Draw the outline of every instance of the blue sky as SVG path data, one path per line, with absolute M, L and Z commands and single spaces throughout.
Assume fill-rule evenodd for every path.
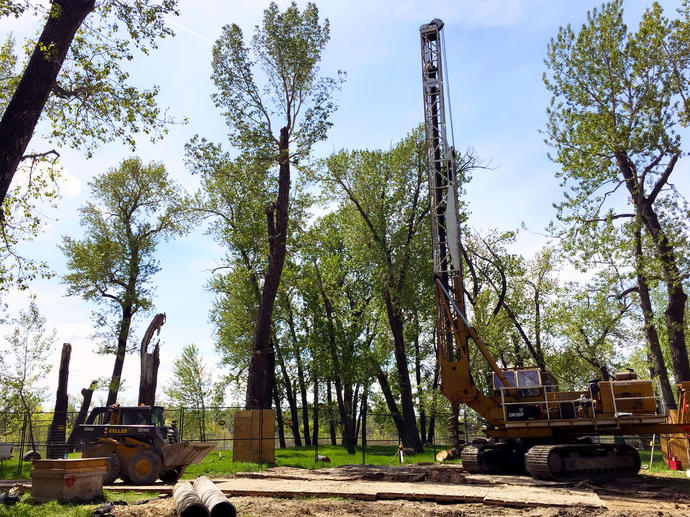
M 539 234 L 553 215 L 552 202 L 561 198 L 554 166 L 546 157 L 547 150 L 538 131 L 545 125 L 545 108 L 550 99 L 542 83 L 546 45 L 562 24 L 582 25 L 587 10 L 602 3 L 597 1 L 537 0 L 460 0 L 452 1 L 317 0 L 321 16 L 331 19 L 331 40 L 321 62 L 322 73 L 333 76 L 338 69 L 347 71 L 347 80 L 337 97 L 339 105 L 328 140 L 315 147 L 316 157 L 344 148 L 387 148 L 423 120 L 418 26 L 437 17 L 444 21 L 456 147 L 473 147 L 481 158 L 491 162 L 492 170 L 477 172 L 467 188 L 471 226 L 480 231 L 490 228 L 515 229 L 524 221 L 528 229 L 519 240 L 518 249 L 529 256 L 545 242 Z M 146 161 L 163 161 L 172 177 L 192 191 L 197 183 L 184 167 L 184 145 L 195 133 L 218 142 L 227 142 L 225 123 L 209 97 L 215 91 L 210 78 L 211 48 L 223 25 L 237 23 L 249 37 L 268 3 L 249 0 L 180 0 L 181 16 L 170 21 L 178 36 L 161 42 L 159 50 L 136 59 L 129 70 L 139 86 L 160 85 L 160 102 L 174 117 L 189 117 L 188 125 L 171 127 L 169 135 L 156 145 L 141 139 L 136 154 Z M 161 245 L 158 254 L 162 270 L 156 277 L 155 312 L 167 312 L 167 322 L 163 328 L 159 387 L 167 384 L 173 360 L 185 344 L 196 343 L 213 369 L 218 364 L 213 345 L 213 329 L 207 320 L 213 297 L 203 287 L 224 253 L 201 228 L 189 235 Z M 68 298 L 58 278 L 33 282 L 31 289 L 49 326 L 57 329 L 59 342 L 73 343 L 69 390 L 74 395 L 94 378 L 111 375 L 112 357 L 93 355 L 91 305 L 78 298 Z M 75 150 L 61 149 L 66 181 L 57 217 L 42 236 L 22 248 L 28 256 L 48 261 L 57 273 L 65 272 L 64 258 L 57 248 L 61 235 L 81 237 L 77 209 L 87 200 L 89 179 L 133 154 L 118 143 L 101 147 L 89 161 Z M 135 401 L 138 379 L 139 358 L 134 354 L 125 360 L 123 402 Z M 41 24 L 1 20 L 0 34 L 14 33 L 18 39 L 37 30 Z M 633 30 L 649 1 L 626 0 L 626 21 Z M 26 295 L 13 292 L 5 299 L 14 307 L 26 307 Z M 139 340 L 151 316 L 140 318 L 134 335 Z M 661 4 L 670 16 L 680 2 L 664 0 Z M 680 162 L 675 176 L 687 178 L 688 164 Z M 48 379 L 52 399 L 57 371 L 53 371 Z M 41 150 L 40 134 L 36 135 L 30 147 Z M 55 364 L 60 355 L 56 343 Z

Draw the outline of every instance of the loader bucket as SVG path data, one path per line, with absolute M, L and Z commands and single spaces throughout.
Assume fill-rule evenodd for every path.
M 210 451 L 216 447 L 216 443 L 178 443 L 164 446 L 162 453 L 164 465 L 166 469 L 175 468 L 181 466 L 186 466 L 192 464 L 198 464 Z

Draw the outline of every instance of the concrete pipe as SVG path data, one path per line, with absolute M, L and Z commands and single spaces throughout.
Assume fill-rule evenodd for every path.
M 191 483 L 187 481 L 180 481 L 173 487 L 173 497 L 176 505 L 177 515 L 180 517 L 209 517 L 209 511 L 196 493 Z
M 234 506 L 221 491 L 214 484 L 208 477 L 203 476 L 194 481 L 194 490 L 209 510 L 211 517 L 236 517 L 236 510 Z

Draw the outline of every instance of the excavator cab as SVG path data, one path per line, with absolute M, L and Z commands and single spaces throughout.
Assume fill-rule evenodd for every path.
M 500 397 L 500 392 L 502 388 L 510 387 L 517 388 L 517 392 L 521 398 L 526 398 L 543 396 L 544 391 L 549 392 L 553 392 L 558 391 L 559 387 L 557 381 L 551 373 L 533 367 L 525 368 L 510 368 L 501 370 L 508 382 L 508 386 L 505 385 L 494 371 L 492 377 L 494 396 Z

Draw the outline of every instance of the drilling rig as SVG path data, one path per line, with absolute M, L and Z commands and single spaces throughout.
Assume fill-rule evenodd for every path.
M 633 373 L 616 374 L 613 380 L 591 379 L 583 391 L 560 391 L 557 381 L 551 373 L 535 367 L 501 368 L 474 328 L 469 325 L 464 299 L 464 286 L 460 236 L 458 195 L 460 187 L 455 152 L 447 138 L 447 124 L 450 118 L 445 99 L 443 21 L 436 19 L 420 27 L 422 74 L 432 236 L 437 335 L 442 394 L 451 402 L 451 435 L 455 449 L 458 445 L 457 422 L 460 404 L 465 404 L 478 413 L 487 423 L 484 432 L 490 440 L 463 447 L 461 455 L 464 469 L 472 473 L 527 473 L 540 479 L 563 479 L 596 476 L 636 475 L 641 465 L 637 450 L 623 443 L 601 443 L 600 436 L 619 435 L 689 433 L 690 424 L 670 423 L 663 408 L 658 407 L 651 380 L 641 380 Z M 476 386 L 471 373 L 469 347 L 471 341 L 477 346 L 491 371 L 491 393 L 485 395 Z M 690 380 L 677 385 L 682 397 L 690 391 Z

